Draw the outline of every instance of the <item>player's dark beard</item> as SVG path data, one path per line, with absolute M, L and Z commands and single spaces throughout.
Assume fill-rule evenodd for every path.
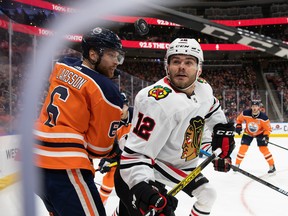
M 176 85 L 170 78 L 170 76 L 167 76 L 168 80 L 169 80 L 171 85 L 176 89 L 180 91 L 184 91 L 192 87 L 196 81 L 196 79 L 197 73 L 196 73 L 193 80 L 190 84 L 185 87 L 181 87 Z

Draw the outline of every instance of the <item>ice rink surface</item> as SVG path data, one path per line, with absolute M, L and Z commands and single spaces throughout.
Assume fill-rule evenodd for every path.
M 278 192 L 240 173 L 231 171 L 227 173 L 214 172 L 212 162 L 202 172 L 210 181 L 214 186 L 217 191 L 218 196 L 210 215 L 215 216 L 269 216 L 273 215 L 282 216 L 286 216 L 288 211 L 288 196 Z M 274 157 L 276 168 L 276 175 L 267 175 L 268 165 L 263 156 L 260 152 L 254 139 L 240 167 L 244 170 L 288 192 L 288 150 L 283 149 L 273 145 L 269 145 L 270 150 Z M 16 183 L 0 191 L 0 207 L 1 211 L 0 215 L 11 216 L 21 216 L 21 183 Z M 179 201 L 176 213 L 177 216 L 188 216 L 192 206 L 196 198 L 192 198 L 181 192 L 176 196 Z M 115 208 L 118 204 L 118 199 L 114 191 L 109 198 L 106 206 L 107 216 L 111 216 Z M 37 216 L 49 216 L 46 210 L 40 199 L 36 196 Z M 284 147 L 288 149 L 288 138 L 270 138 L 271 142 Z M 240 139 L 236 139 L 237 146 L 232 155 L 233 165 L 235 162 L 235 158 L 239 148 Z M 94 181 L 101 185 L 102 174 L 97 173 Z

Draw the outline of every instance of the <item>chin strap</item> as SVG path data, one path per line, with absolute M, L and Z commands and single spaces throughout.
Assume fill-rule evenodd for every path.
M 96 53 L 97 51 L 99 58 L 98 57 L 97 61 L 92 60 L 88 55 L 88 58 L 86 58 L 89 62 L 89 63 L 93 65 L 96 71 L 97 70 L 98 72 L 97 68 L 101 61 L 103 54 L 103 50 L 101 47 L 99 50 L 95 50 Z

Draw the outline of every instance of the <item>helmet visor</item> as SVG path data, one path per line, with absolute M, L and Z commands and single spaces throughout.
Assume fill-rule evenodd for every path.
M 112 60 L 115 60 L 116 59 L 119 65 L 123 64 L 125 57 L 125 52 L 123 50 L 115 49 L 106 48 L 105 50 L 104 48 L 104 53 L 108 55 Z
M 125 52 L 121 51 L 118 51 L 119 55 L 118 53 L 117 59 L 119 64 L 122 65 L 124 62 L 125 56 Z

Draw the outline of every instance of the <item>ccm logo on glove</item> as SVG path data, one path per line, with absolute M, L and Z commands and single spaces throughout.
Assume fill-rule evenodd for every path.
M 226 136 L 224 135 L 229 136 L 233 136 L 234 135 L 234 131 L 227 131 L 221 130 L 217 130 L 216 133 L 217 135 L 221 135 Z

